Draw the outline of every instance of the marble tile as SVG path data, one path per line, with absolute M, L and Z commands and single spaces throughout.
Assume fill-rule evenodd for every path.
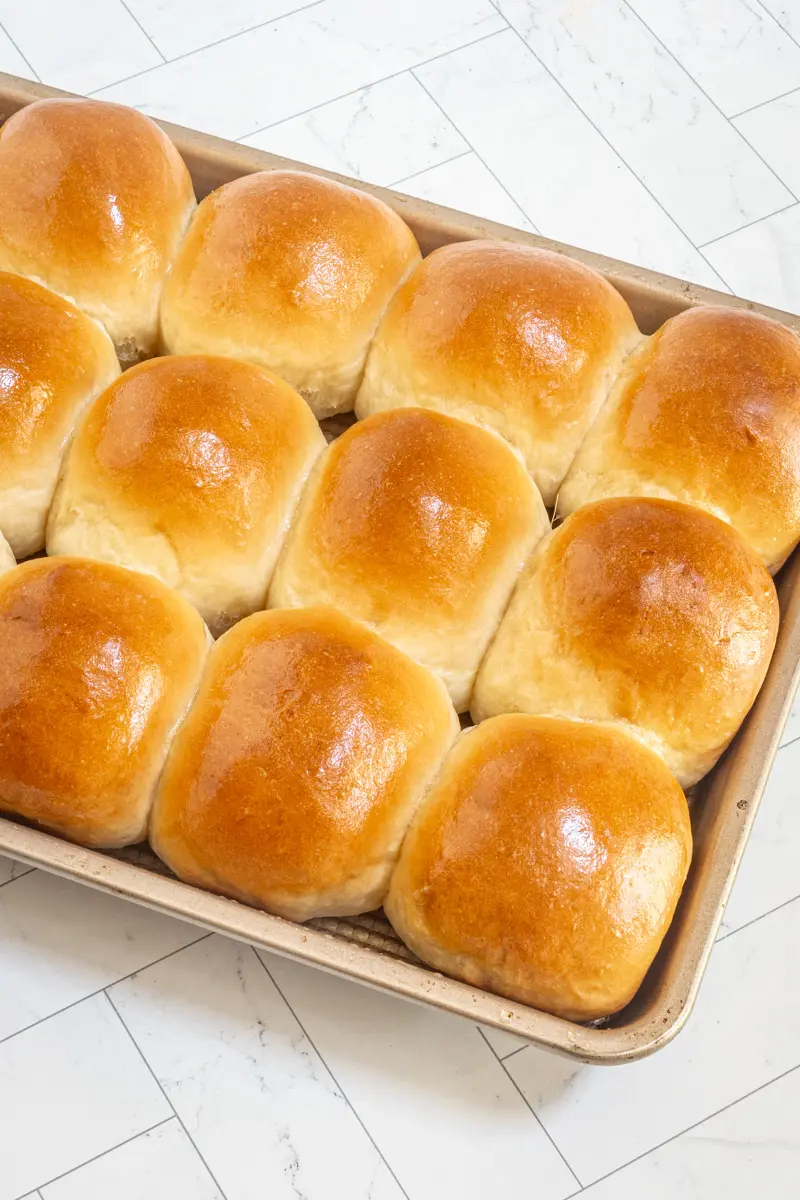
M 557 1200 L 575 1191 L 574 1178 L 540 1128 L 474 1025 L 444 1014 L 329 976 L 322 987 L 316 972 L 303 965 L 265 954 L 263 959 L 281 991 L 391 1166 L 406 1194 L 414 1200 L 437 1200 L 454 1195 L 463 1200 L 522 1196 L 534 1179 L 536 1200 Z
M 0 1128 L 2 1132 L 2 1169 L 0 1173 L 0 1200 L 12 1200 L 173 1115 L 163 1095 L 104 995 L 100 994 L 0 1044 Z
M 93 993 L 137 969 L 198 939 L 203 933 L 194 926 L 38 870 L 0 889 L 0 1038 L 6 1037 Z
M 526 1040 L 505 1031 L 496 1029 L 486 1026 L 480 1026 L 483 1034 L 498 1057 L 502 1059 L 529 1044 Z
M 374 183 L 388 185 L 396 180 L 428 169 L 467 151 L 469 147 L 411 74 L 403 73 L 305 114 L 288 120 L 243 140 L 246 144 L 310 164 Z
M 401 1200 L 399 1187 L 251 948 L 214 936 L 109 989 L 109 994 L 228 1200 L 298 1200 Z M 326 980 L 317 974 L 317 986 L 323 991 Z
M 768 11 L 787 33 L 800 43 L 800 6 L 796 0 L 758 0 L 762 7 Z
M 724 936 L 800 895 L 800 764 L 800 740 L 778 752 L 721 927 L 720 936 Z
M 392 185 L 400 192 L 423 199 L 530 232 L 536 232 L 535 227 L 515 201 L 475 153 L 471 152 L 461 157 L 408 178 L 397 181 Z
M 800 1163 L 800 1071 L 796 1070 L 748 1097 L 582 1193 L 586 1200 L 676 1200 L 735 1200 L 761 1196 L 774 1200 L 797 1200 Z
M 785 725 L 781 740 L 782 747 L 800 738 L 800 693 L 795 698 Z
M 489 0 L 408 0 L 388 6 L 369 0 L 325 0 L 316 6 L 226 41 L 102 91 L 103 97 L 138 107 L 149 113 L 226 137 L 243 138 L 264 127 L 356 90 L 499 29 L 504 23 Z M 231 80 L 231 86 L 208 86 L 210 81 Z
M 795 151 L 800 132 L 800 92 L 795 92 L 790 95 L 763 105 L 736 118 L 734 124 L 758 151 L 776 173 L 792 190 L 796 195 L 800 192 L 800 161 Z
M 607 0 L 602 4 L 575 4 L 573 0 L 552 0 L 546 6 L 534 0 L 498 0 L 498 8 L 633 170 L 694 243 L 704 243 L 773 212 L 792 200 L 788 191 L 622 0 Z
M 773 98 L 800 85 L 800 48 L 755 0 L 691 0 L 627 0 L 628 4 L 723 112 L 729 116 Z
M 186 54 L 306 7 L 310 7 L 310 0 L 227 0 L 223 3 L 199 3 L 195 0 L 126 0 L 127 6 L 167 60 Z
M 705 246 L 703 252 L 713 266 L 728 282 L 736 294 L 793 313 L 800 313 L 800 204 L 796 204 L 786 210 Z
M 42 1200 L 165 1200 L 225 1200 L 176 1118 L 172 1119 L 84 1165 L 41 1190 Z
M 0 70 L 25 78 L 30 79 L 35 78 L 35 72 L 14 44 L 6 32 L 0 28 Z
M 719 288 L 724 286 L 696 249 L 514 32 L 509 30 L 416 69 L 417 76 L 544 235 Z M 591 180 L 591 199 L 587 202 L 587 180 Z
M 796 1020 L 800 970 L 798 955 L 786 951 L 800 940 L 800 900 L 717 944 L 694 1012 L 685 1029 L 673 1043 L 651 1057 L 619 1069 L 588 1067 L 529 1048 L 509 1058 L 506 1065 L 549 1133 L 584 1184 L 588 1184 L 646 1152 L 800 1063 L 800 1023 Z
M 34 869 L 22 862 L 21 862 L 0 854 L 0 886 L 11 881 L 19 878 L 31 872 Z
M 27 0 L 22 5 L 10 0 L 0 0 L 0 21 L 42 79 L 49 85 L 80 93 L 90 92 L 124 77 L 162 63 L 162 58 L 120 0 L 83 0 L 79 3 L 54 3 L 50 0 Z

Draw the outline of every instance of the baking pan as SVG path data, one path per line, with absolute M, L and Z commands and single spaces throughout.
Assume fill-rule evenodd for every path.
M 401 944 L 380 912 L 357 918 L 321 919 L 300 926 L 202 891 L 176 880 L 145 846 L 107 854 L 86 850 L 8 819 L 0 819 L 0 850 L 24 861 L 263 948 L 301 960 L 383 990 L 516 1034 L 542 1047 L 592 1063 L 618 1063 L 638 1059 L 664 1046 L 682 1027 L 691 1011 L 794 695 L 800 653 L 800 553 L 795 553 L 777 578 L 782 620 L 775 653 L 763 688 L 746 722 L 716 769 L 695 790 L 691 798 L 695 849 L 692 867 L 672 927 L 639 993 L 626 1009 L 606 1022 L 583 1027 L 442 976 L 424 966 Z M 517 230 L 166 123 L 161 123 L 186 160 L 199 198 L 233 178 L 266 168 L 293 167 L 349 182 L 383 199 L 408 222 L 426 253 L 443 244 L 480 237 L 507 240 L 563 252 L 598 269 L 624 294 L 644 332 L 651 332 L 674 314 L 696 304 L 713 303 L 763 313 L 800 332 L 798 317 Z M 39 98 L 68 94 L 0 73 L 0 120 Z

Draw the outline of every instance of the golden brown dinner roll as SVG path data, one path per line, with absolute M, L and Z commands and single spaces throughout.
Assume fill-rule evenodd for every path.
M 163 278 L 183 236 L 195 204 L 191 181 L 180 155 L 165 134 L 146 116 L 130 108 L 88 99 L 47 99 L 32 104 L 13 115 L 0 129 L 0 268 L 33 278 L 65 296 L 105 325 L 125 366 L 155 351 L 158 331 L 158 307 Z
M 118 567 L 76 558 L 31 559 L 0 578 L 0 810 L 23 817 L 81 844 L 117 848 L 144 838 L 152 795 L 172 737 L 197 688 L 210 639 L 200 617 L 181 597 L 154 579 Z
M 683 786 L 689 786 L 711 769 L 740 726 L 761 685 L 771 657 L 778 626 L 778 603 L 773 582 L 756 555 L 728 525 L 694 507 L 656 499 L 611 499 L 579 509 L 540 544 L 522 578 L 476 680 L 471 710 L 475 720 L 514 711 L 613 723 L 627 729 L 661 755 Z
M 22 277 L 0 272 L 0 530 L 21 559 L 44 549 L 46 522 L 66 444 L 82 409 L 120 374 L 113 345 L 101 326 L 55 293 Z
M 517 244 L 474 241 L 448 245 L 430 255 L 400 290 L 389 307 L 375 337 L 356 404 L 357 417 L 400 406 L 421 405 L 490 427 L 520 451 L 547 504 L 553 505 L 560 484 L 591 421 L 605 399 L 625 357 L 641 338 L 630 310 L 620 294 L 595 271 L 565 256 Z
M 374 627 L 383 636 L 443 679 L 458 710 L 466 708 L 477 667 L 498 623 L 525 558 L 550 527 L 540 496 L 512 450 L 491 432 L 429 410 L 405 409 L 379 414 L 353 426 L 329 447 L 313 471 L 274 575 L 268 599 L 272 608 L 330 603 Z
M 390 297 L 421 256 L 415 239 L 400 217 L 375 197 L 331 180 L 295 171 L 269 171 L 238 178 L 214 192 L 201 202 L 164 290 L 161 312 L 163 342 L 170 353 L 189 354 L 205 351 L 244 358 L 269 367 L 297 388 L 319 418 L 352 409 L 367 349 Z
M 173 745 L 151 818 L 150 841 L 158 854 L 180 878 L 293 919 L 362 913 L 380 905 L 409 821 L 459 728 L 442 683 L 365 627 L 328 607 L 254 614 L 233 628 L 215 646 L 193 708 Z
M 556 719 L 514 715 L 499 717 L 461 735 L 407 834 L 384 908 L 397 933 L 423 961 L 451 975 L 570 1020 L 589 1021 L 612 1014 L 631 1001 L 658 950 L 672 918 L 691 860 L 691 830 L 687 805 L 680 788 L 658 757 L 620 732 L 599 726 Z
M 305 477 L 326 441 L 307 405 L 289 385 L 261 367 L 221 357 L 197 356 L 157 358 L 129 370 L 97 400 L 84 419 L 70 449 L 48 523 L 48 553 L 86 555 L 151 573 L 182 593 L 199 611 L 215 634 L 265 604 L 267 586 Z
M 559 511 L 567 514 L 586 502 L 610 496 L 635 495 L 659 496 L 695 504 L 732 523 L 773 571 L 778 568 L 800 539 L 800 338 L 786 327 L 754 313 L 722 307 L 696 307 L 671 319 L 628 360 L 607 404 L 583 444 L 560 492 Z

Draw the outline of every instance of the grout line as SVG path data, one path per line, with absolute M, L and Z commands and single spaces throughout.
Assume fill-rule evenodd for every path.
M 37 868 L 29 867 L 27 869 L 18 874 L 12 875 L 12 877 L 0 883 L 0 887 L 3 887 L 20 879 L 33 872 Z M 18 861 L 17 859 L 12 861 Z
M 791 745 L 800 740 L 800 733 L 797 736 L 793 738 L 786 742 L 780 744 L 778 750 L 783 749 Z
M 354 96 L 361 92 L 409 73 L 419 85 L 419 81 L 413 75 L 413 69 L 428 65 L 457 51 L 473 46 L 505 32 L 496 30 L 491 33 L 482 35 L 475 40 L 432 56 L 427 59 L 412 64 L 373 81 L 294 113 L 233 139 L 240 142 L 299 117 L 304 116 L 344 99 Z
M 685 76 L 689 79 L 763 164 L 772 175 L 797 202 L 798 198 L 791 189 L 741 131 L 735 126 L 719 106 L 676 56 L 632 6 L 629 0 L 622 0 L 626 7 L 664 51 L 678 66 Z
M 106 989 L 104 993 L 107 1000 L 141 1059 L 159 1089 L 165 1100 L 205 1167 L 211 1179 L 216 1186 L 221 1196 L 225 1199 L 225 1193 L 203 1154 L 191 1136 L 184 1122 L 172 1103 L 162 1084 L 124 1020 L 119 1010 Z
M 35 70 L 27 57 L 22 51 L 19 46 L 2 23 L 0 21 L 0 28 L 12 44 L 28 67 L 34 78 L 41 83 L 41 78 Z
M 64 1172 L 50 1179 L 45 1183 L 41 1183 L 35 1191 L 31 1193 L 27 1192 L 17 1200 L 25 1200 L 30 1196 L 38 1196 L 39 1200 L 43 1200 L 40 1189 L 48 1187 L 54 1183 L 61 1180 L 78 1171 L 85 1166 L 96 1161 L 133 1141 L 174 1120 L 174 1117 L 168 1117 L 130 1136 L 119 1143 L 104 1150 Z
M 795 87 L 785 92 L 758 103 L 736 113 L 731 115 L 728 120 L 732 122 L 743 116 L 760 109 L 768 105 L 793 95 L 800 91 L 800 87 Z M 784 27 L 780 26 L 781 30 Z
M 640 177 L 591 117 L 577 102 L 558 77 L 550 69 L 533 49 L 518 30 L 509 24 L 508 27 L 545 72 L 555 83 L 573 105 L 583 116 L 629 173 L 641 186 L 671 223 L 706 263 L 710 270 L 731 293 L 735 294 L 733 289 L 697 246 L 644 180 Z M 502 17 L 494 0 L 489 1 Z
M 756 1 L 769 20 L 771 20 L 796 46 L 800 47 L 800 42 L 793 35 L 764 4 L 759 0 Z
M 392 1167 L 375 1141 L 341 1085 L 285 995 L 272 975 L 263 959 L 255 947 L 250 946 L 257 960 L 293 1017 L 330 1077 L 339 1091 L 346 1105 L 359 1124 L 381 1160 L 384 1164 L 404 1197 L 409 1200 L 408 1194 L 400 1182 Z
M 749 921 L 728 932 L 717 937 L 714 944 L 715 946 L 732 936 L 768 917 L 788 906 L 800 900 L 800 895 L 797 895 L 777 905 L 773 908 L 753 918 Z
M 412 181 L 422 175 L 448 164 L 475 153 L 474 149 L 471 146 L 470 149 L 466 150 L 441 161 L 411 174 L 385 186 L 392 189 L 396 189 L 407 183 Z
M 536 233 L 541 235 L 540 231 L 527 211 L 502 182 L 492 169 L 451 117 L 415 73 L 416 68 L 411 68 L 411 74 L 443 115 L 462 138 L 485 168 L 513 203 L 523 217 L 529 222 Z M 501 31 L 504 35 L 506 31 Z
M 125 0 L 119 0 L 123 7 L 150 43 L 163 62 L 161 63 L 166 63 L 166 58 L 146 29 L 131 10 Z
M 684 1129 L 594 1180 L 583 1189 L 585 1196 L 590 1196 L 592 1187 L 616 1175 L 633 1164 L 645 1158 L 701 1126 L 713 1118 L 732 1108 L 796 1071 L 800 1068 L 799 1063 L 769 1080 L 692 1124 Z M 564 1200 L 572 1200 L 581 1193 L 577 1192 L 571 1194 Z
M 475 1027 L 491 1053 L 520 1097 L 538 1125 L 563 1162 L 578 1185 L 578 1191 L 569 1194 L 574 1197 L 582 1191 L 584 1187 L 576 1173 L 542 1121 L 531 1105 L 519 1086 L 510 1073 L 505 1065 L 506 1060 L 499 1057 L 479 1025 Z M 526 1049 L 529 1047 L 523 1047 L 519 1049 Z
M 507 1054 L 503 1055 L 497 1055 L 501 1062 L 505 1062 L 511 1057 L 515 1055 L 528 1048 L 530 1043 L 525 1045 L 518 1047 Z
M 103 90 L 148 74 L 162 67 L 185 59 L 223 43 L 248 34 L 269 25 L 272 25 L 284 19 L 317 6 L 326 0 L 312 0 L 312 3 L 303 5 L 289 12 L 281 14 L 258 24 L 225 36 L 213 42 L 185 52 L 152 67 L 136 72 L 131 75 L 104 85 L 91 92 L 87 92 L 86 96 L 92 96 Z
M 129 973 L 109 982 L 103 987 L 99 987 L 94 991 L 31 1023 L 1 1038 L 0 1045 L 75 1007 L 83 1002 L 104 992 L 106 988 L 114 986 L 153 966 L 157 965 L 186 949 L 199 943 L 212 935 L 206 932 L 193 941 L 150 962 L 142 965 Z
M 736 229 L 715 238 L 710 239 L 697 248 L 702 252 L 703 249 L 735 235 L 746 229 L 754 226 L 773 217 L 798 206 L 798 201 L 794 201 L 772 212 L 748 222 L 744 224 Z

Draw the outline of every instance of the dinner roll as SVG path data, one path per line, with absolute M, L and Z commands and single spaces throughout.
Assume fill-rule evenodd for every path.
M 401 218 L 379 199 L 331 180 L 295 171 L 268 171 L 236 179 L 209 195 L 200 205 L 164 290 L 161 313 L 163 343 L 169 352 L 183 354 L 207 351 L 244 358 L 272 369 L 299 390 L 319 419 L 352 408 L 370 341 L 391 295 L 420 258 L 417 242 Z
M 182 237 L 195 204 L 191 180 L 182 159 L 169 139 L 150 119 L 133 109 L 89 99 L 47 99 L 28 105 L 7 120 L 0 130 L 0 267 L 37 280 L 70 299 L 106 326 L 124 366 L 154 352 L 158 333 L 158 305 L 163 279 Z
M 550 527 L 540 496 L 512 450 L 491 432 L 423 408 L 380 413 L 352 427 L 330 446 L 314 469 L 274 575 L 268 601 L 273 608 L 328 603 L 373 626 L 381 635 L 443 679 L 458 710 L 466 708 L 477 667 L 498 623 L 525 558 Z
M 266 588 L 304 480 L 325 440 L 307 405 L 290 386 L 261 367 L 218 356 L 156 358 L 129 370 L 99 398 L 86 415 L 70 449 L 48 523 L 48 553 L 87 555 L 153 574 L 182 593 L 197 608 L 215 634 L 266 603 Z
M 197 688 L 210 639 L 198 614 L 179 596 L 154 579 L 113 566 L 76 558 L 33 559 L 0 577 L 0 808 L 88 846 L 121 847 L 144 838 L 152 795 L 172 737 Z
M 375 337 L 356 404 L 357 417 L 400 406 L 419 405 L 484 425 L 505 437 L 522 455 L 548 506 L 553 504 L 561 482 L 591 422 L 601 406 L 624 359 L 642 337 L 622 296 L 595 271 L 563 255 L 511 243 L 472 241 L 448 245 L 430 254 L 392 301 Z
M 45 548 L 45 522 L 51 504 L 65 446 L 82 409 L 120 374 L 113 345 L 101 326 L 55 293 L 22 277 L 0 272 L 0 530 L 19 558 L 27 557 Z
M 696 307 L 668 320 L 628 361 L 607 404 L 583 444 L 560 492 L 559 511 L 567 514 L 586 502 L 610 496 L 635 495 L 658 496 L 695 504 L 731 523 L 771 569 L 777 570 L 800 539 L 800 338 L 786 327 L 754 313 L 723 307 Z
M 180 878 L 292 919 L 363 913 L 381 905 L 406 827 L 459 728 L 442 683 L 365 627 L 328 607 L 254 614 L 225 634 L 215 647 L 193 708 L 176 739 L 161 782 L 151 820 L 150 839 L 155 851 Z
M 764 679 L 776 639 L 779 613 L 774 584 L 756 555 L 729 526 L 696 508 L 659 499 L 613 499 L 580 508 L 540 544 L 522 578 L 476 680 L 471 709 L 475 720 L 512 711 L 613 723 L 628 730 L 660 754 L 685 788 L 710 770 L 741 725 Z
M 445 973 L 570 1020 L 588 1021 L 607 1016 L 624 1007 L 636 993 L 669 927 L 689 867 L 692 842 L 688 808 L 681 790 L 658 757 L 619 731 L 594 725 L 520 715 L 498 717 L 460 736 L 406 837 L 384 908 L 397 933 L 422 960 Z

